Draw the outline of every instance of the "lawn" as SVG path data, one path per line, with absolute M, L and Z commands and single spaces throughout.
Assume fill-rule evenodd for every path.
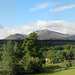
M 72 70 L 66 70 L 53 73 L 48 73 L 46 74 L 46 73 L 34 74 L 29 74 L 31 75 L 75 75 L 75 69 L 70 69 Z
M 70 69 L 72 70 L 66 70 L 54 73 L 55 74 L 46 74 L 49 75 L 75 75 L 75 69 Z
M 35 74 L 26 74 L 29 75 L 75 75 L 75 66 L 71 67 L 69 69 L 65 70 L 63 68 L 61 69 L 55 69 L 52 74 L 52 72 L 49 72 L 49 69 L 48 72 L 41 73 Z

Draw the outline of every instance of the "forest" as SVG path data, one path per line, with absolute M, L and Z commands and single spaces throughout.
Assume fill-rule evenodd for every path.
M 32 74 L 41 73 L 47 71 L 49 69 L 52 73 L 54 69 L 57 68 L 58 70 L 58 68 L 62 69 L 60 68 L 69 69 L 67 68 L 71 67 L 75 65 L 75 41 L 71 40 L 45 40 L 41 41 L 43 40 L 38 40 L 38 38 L 37 34 L 33 32 L 33 33 L 30 34 L 30 36 L 25 38 L 25 40 L 6 40 L 0 41 L 0 74 L 3 75 L 28 75 Z M 61 64 L 62 65 L 57 65 L 57 64 Z

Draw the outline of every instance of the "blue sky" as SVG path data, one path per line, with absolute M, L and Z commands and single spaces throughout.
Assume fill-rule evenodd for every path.
M 0 38 L 6 37 L 8 34 L 23 33 L 27 34 L 35 30 L 44 29 L 46 28 L 47 29 L 64 33 L 72 33 L 74 34 L 75 32 L 74 31 L 75 25 L 74 27 L 75 23 L 75 0 L 0 0 L 0 32 L 4 34 L 1 34 L 2 37 Z M 62 26 L 62 30 L 61 28 Z M 70 28 L 70 32 L 69 30 Z M 70 27 L 71 26 L 73 27 Z

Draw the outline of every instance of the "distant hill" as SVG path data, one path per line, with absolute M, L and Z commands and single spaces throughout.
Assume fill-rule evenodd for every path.
M 40 40 L 51 40 L 49 39 L 56 40 L 60 40 L 58 39 L 67 40 L 75 40 L 75 35 L 70 35 L 57 32 L 48 30 L 46 29 L 42 29 L 44 30 L 38 30 L 34 32 L 37 33 L 39 41 Z M 29 36 L 30 35 L 20 34 L 15 34 L 11 35 L 4 39 L 9 40 L 21 40 L 26 39 L 24 38 Z
M 22 40 L 26 38 L 24 37 L 28 37 L 24 34 L 15 34 L 11 35 L 4 39 L 9 40 Z

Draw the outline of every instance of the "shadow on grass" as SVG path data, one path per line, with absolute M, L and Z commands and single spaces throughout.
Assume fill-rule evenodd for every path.
M 24 74 L 27 75 L 46 75 L 51 74 L 65 70 L 74 69 L 75 69 L 75 66 L 73 67 L 74 66 L 70 67 L 63 67 L 57 66 L 54 66 L 50 67 L 44 67 L 41 73 L 37 73 L 29 74 Z
M 51 74 L 57 72 L 62 71 L 60 66 L 54 66 L 50 67 L 44 67 L 41 73 L 37 73 L 29 74 L 24 74 L 27 75 L 44 75 Z
M 50 67 L 46 67 L 43 72 L 43 73 L 47 73 L 45 74 L 50 73 L 54 73 L 58 71 L 61 71 L 61 67 L 59 66 L 54 66 Z

